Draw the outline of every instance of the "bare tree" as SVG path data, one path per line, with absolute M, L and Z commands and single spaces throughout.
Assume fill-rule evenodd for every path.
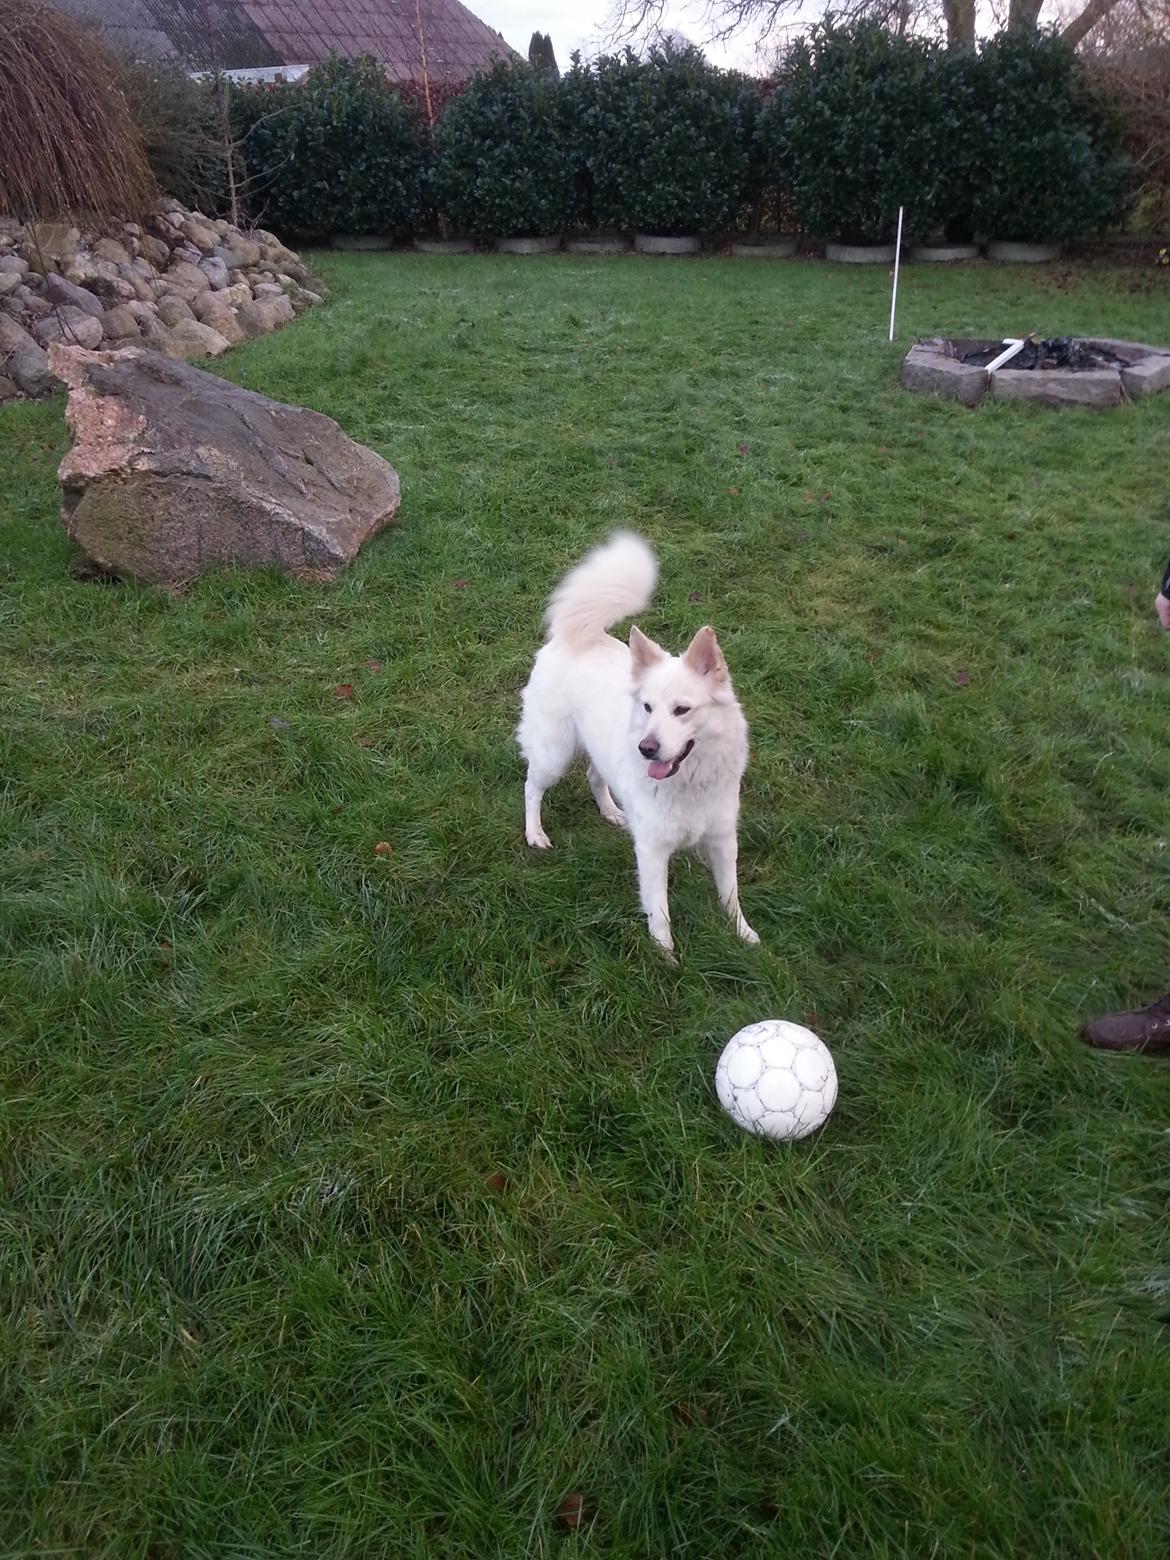
M 827 7 L 838 22 L 848 23 L 865 17 L 874 18 L 899 34 L 911 31 L 944 31 L 949 45 L 974 47 L 978 34 L 977 0 L 843 0 Z M 722 41 L 750 30 L 762 40 L 781 37 L 795 28 L 807 25 L 803 0 L 708 0 L 706 15 L 709 39 Z M 668 30 L 664 23 L 667 0 L 615 0 L 610 29 L 612 41 L 647 41 Z M 1121 3 L 1145 3 L 1145 0 L 1077 0 L 1072 15 L 1053 18 L 1064 21 L 1062 36 L 1076 47 Z M 991 0 L 985 7 L 1000 26 L 1025 27 L 1043 23 L 1046 4 L 1054 12 L 1062 9 L 1059 0 L 1007 0 L 1005 16 L 1001 0 Z

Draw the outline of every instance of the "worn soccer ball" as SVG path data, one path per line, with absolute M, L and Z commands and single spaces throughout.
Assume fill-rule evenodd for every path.
M 802 1139 L 822 1125 L 833 1109 L 837 1098 L 837 1076 L 833 1059 L 826 1045 L 809 1029 L 787 1021 L 770 1019 L 751 1024 L 734 1034 L 720 1055 L 715 1074 L 716 1093 L 722 1106 L 737 1124 L 746 1130 L 780 1140 Z

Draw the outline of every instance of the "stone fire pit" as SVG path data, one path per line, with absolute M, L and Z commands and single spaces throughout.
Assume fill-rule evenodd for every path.
M 985 366 L 1003 351 L 1003 341 L 959 338 L 922 339 L 905 355 L 900 381 L 907 390 L 955 399 L 973 408 L 989 393 L 996 400 L 1026 400 L 1053 407 L 1082 406 L 1101 408 L 1120 405 L 1124 400 L 1161 392 L 1170 386 L 1170 348 L 1104 338 L 1063 338 L 1047 341 L 1029 341 L 1022 353 L 989 376 Z

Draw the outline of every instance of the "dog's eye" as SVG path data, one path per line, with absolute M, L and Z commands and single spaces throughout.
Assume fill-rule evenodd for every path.
M 674 707 L 672 714 L 676 717 L 681 717 L 690 713 L 690 707 L 688 706 L 679 705 L 679 706 Z
M 648 713 L 652 713 L 652 707 L 650 703 L 644 701 L 644 710 Z

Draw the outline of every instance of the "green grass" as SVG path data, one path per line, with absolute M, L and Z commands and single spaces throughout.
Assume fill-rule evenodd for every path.
M 204 579 L 186 594 L 76 583 L 56 513 L 55 465 L 66 444 L 59 402 L 6 410 L 0 423 L 0 1001 L 0 1553 L 9 1556 L 965 1556 L 1156 1557 L 1167 1551 L 1169 1077 L 1156 1061 L 1089 1054 L 1075 1036 L 1084 1017 L 1168 985 L 1167 646 L 1150 606 L 1170 538 L 1165 399 L 1101 414 L 932 403 L 897 391 L 897 358 L 915 332 L 1077 331 L 1164 338 L 1168 294 L 1125 272 L 908 271 L 896 349 L 884 341 L 889 277 L 807 264 L 434 260 L 406 256 L 327 260 L 332 303 L 222 365 L 239 383 L 322 409 L 394 461 L 404 481 L 401 518 L 331 590 L 255 575 Z M 628 841 L 599 820 L 580 774 L 547 798 L 551 858 L 525 850 L 513 725 L 547 590 L 584 548 L 617 524 L 644 530 L 661 550 L 662 590 L 643 627 L 675 646 L 708 618 L 718 628 L 754 731 L 741 846 L 743 905 L 764 946 L 736 943 L 698 866 L 674 870 L 675 968 L 656 957 L 637 912 Z M 743 1136 L 717 1110 L 710 1079 L 725 1036 L 768 1014 L 812 1018 L 838 1058 L 841 1103 L 823 1135 L 789 1149 Z M 584 1492 L 589 1527 L 564 1534 L 554 1513 L 567 1492 Z

